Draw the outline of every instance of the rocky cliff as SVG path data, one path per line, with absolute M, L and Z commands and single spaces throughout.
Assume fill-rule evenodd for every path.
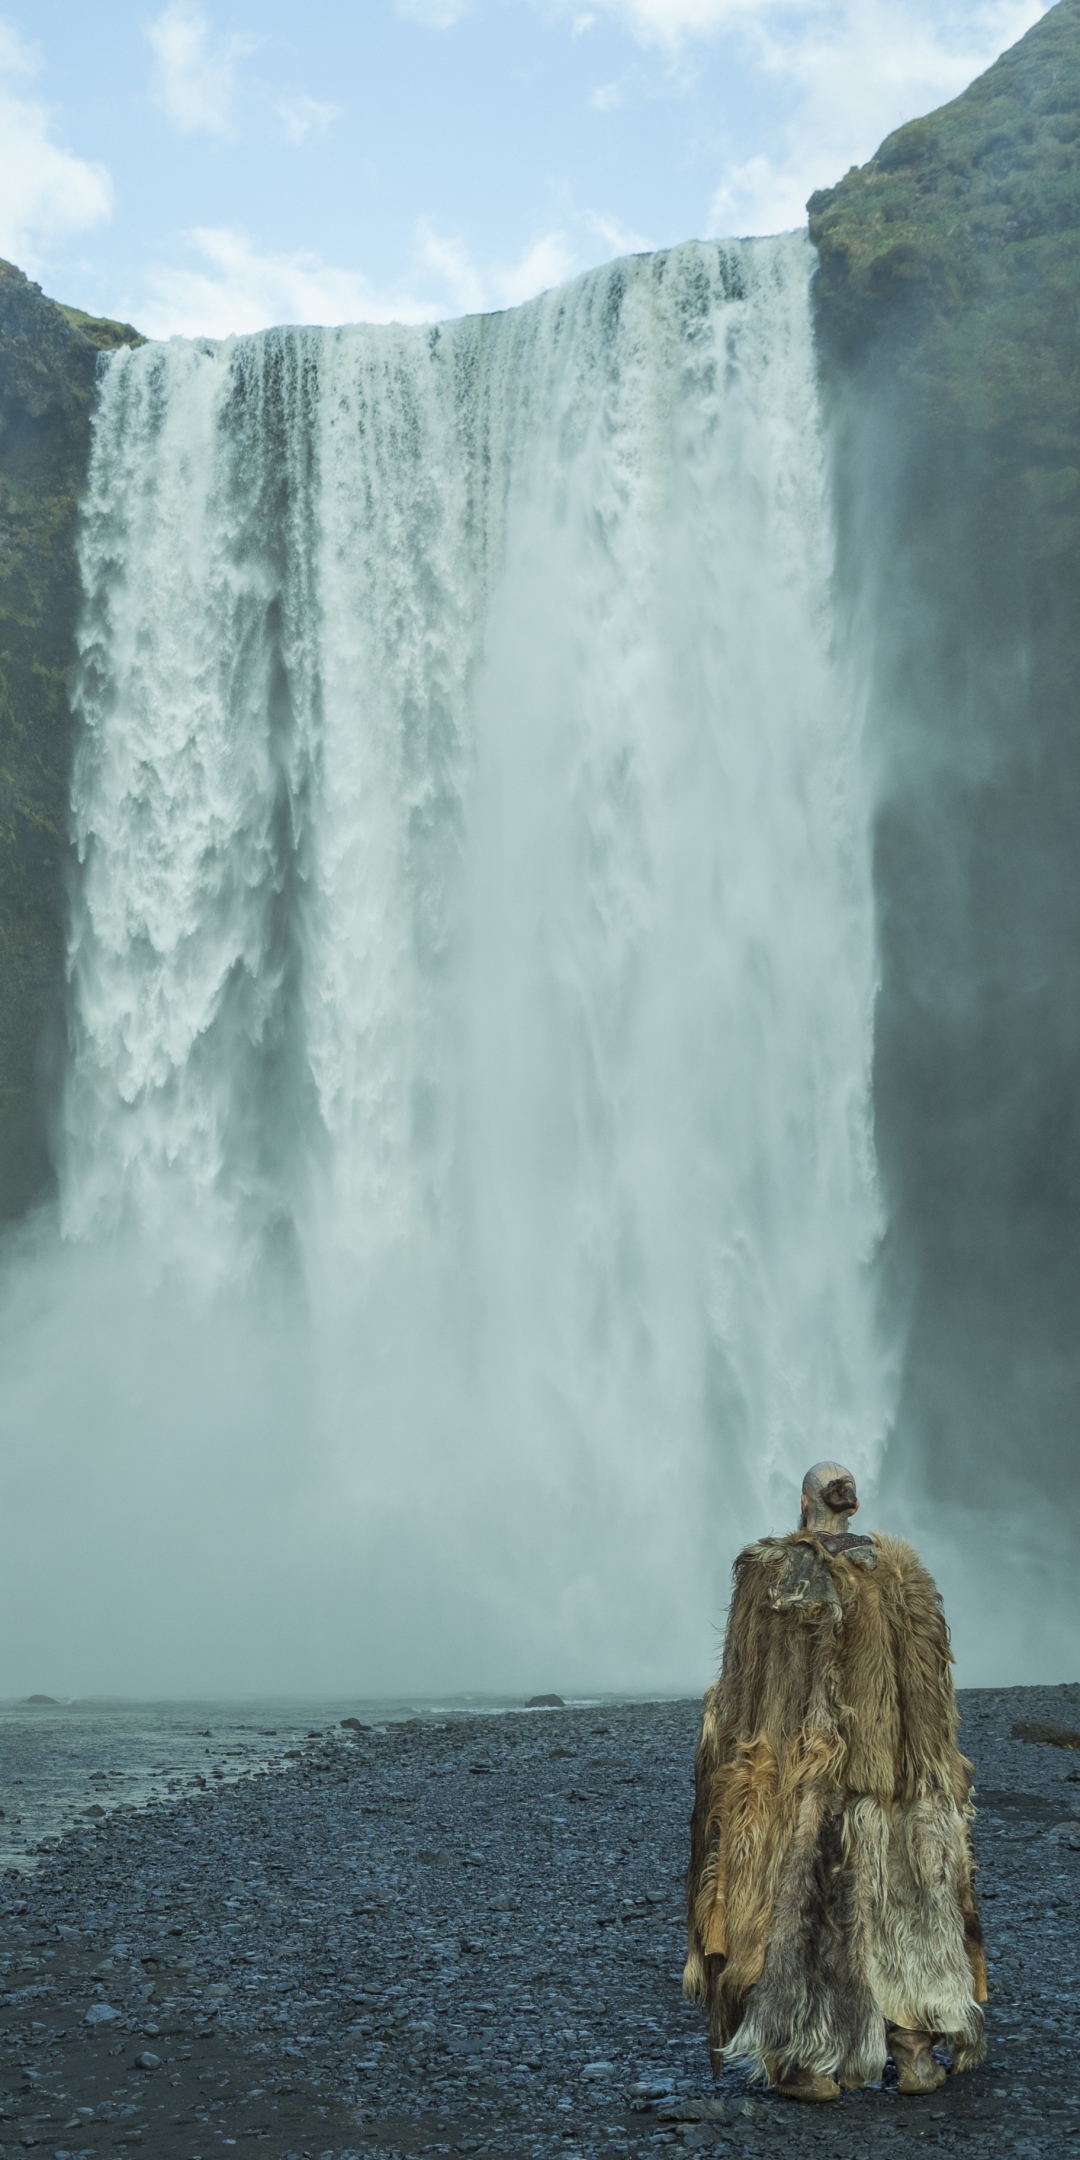
M 1080 1419 L 1080 606 L 1080 0 L 1064 0 L 957 101 L 889 137 L 874 160 L 810 202 L 810 230 L 820 252 L 816 316 L 832 425 L 842 587 L 867 684 L 877 818 L 875 867 L 881 966 L 874 1072 L 878 1149 L 889 1202 L 888 1305 L 908 1314 L 895 1464 L 943 1495 L 999 1501 L 1026 1486 L 1059 1491 Z
M 47 1131 L 62 1034 L 64 947 L 63 923 L 71 724 L 67 691 L 79 594 L 74 545 L 78 498 L 86 473 L 96 365 L 101 352 L 139 339 L 130 326 L 99 320 L 51 302 L 14 267 L 0 260 L 0 1218 L 19 1213 L 50 1181 Z

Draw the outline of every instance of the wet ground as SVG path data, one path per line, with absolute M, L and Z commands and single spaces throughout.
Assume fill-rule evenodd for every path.
M 713 2089 L 699 2014 L 680 1999 L 681 1894 L 697 1706 L 687 1702 L 441 1719 L 305 1737 L 297 1760 L 138 1811 L 92 1818 L 39 1857 L 35 1874 L 0 1878 L 0 2151 L 114 2160 L 140 2146 L 156 2160 L 194 2160 L 245 2148 L 273 2160 L 457 2152 L 531 2156 L 653 2153 L 689 2148 L 790 2160 L 815 2149 L 848 2160 L 951 2150 L 987 2156 L 1058 2154 L 1080 2136 L 1080 2102 L 1070 2046 L 1080 1994 L 1080 1753 L 1010 1738 L 1012 1723 L 1033 1717 L 1080 1725 L 1080 1688 L 969 1692 L 963 1739 L 980 1775 L 979 1849 L 993 1991 L 988 2064 L 927 2100 L 904 2100 L 887 2087 L 814 2110 L 753 2093 L 739 2076 Z
M 310 1737 L 312 1726 L 336 1725 L 348 1713 L 378 1724 L 406 1719 L 420 1707 L 402 1702 L 359 1703 L 355 1700 L 298 1699 L 173 1702 L 98 1700 L 59 1701 L 44 1694 L 0 1703 L 0 1866 L 34 1870 L 42 1850 L 87 1817 L 100 1817 L 117 1809 L 135 1809 L 279 1764 Z M 507 1705 L 484 1701 L 482 1709 L 493 1715 Z M 451 1707 L 469 1709 L 468 1697 Z M 441 1714 L 429 1703 L 426 1714 Z

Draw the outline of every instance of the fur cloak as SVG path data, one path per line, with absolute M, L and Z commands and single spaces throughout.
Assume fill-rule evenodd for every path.
M 986 1983 L 970 1835 L 972 1767 L 959 1752 L 948 1633 L 937 1588 L 909 1545 L 886 1537 L 854 1541 L 835 1553 L 809 1531 L 748 1546 L 739 1556 L 720 1677 L 707 1695 L 696 1764 L 684 1990 L 707 2007 L 714 2064 L 740 2059 L 777 2082 L 796 2064 L 853 2085 L 881 2078 L 886 2056 L 886 2023 L 929 2031 L 950 2044 L 957 2071 L 982 2059 Z

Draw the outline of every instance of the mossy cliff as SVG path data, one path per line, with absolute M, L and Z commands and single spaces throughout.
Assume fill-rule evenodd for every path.
M 68 696 L 79 591 L 74 547 L 78 500 L 86 474 L 98 354 L 138 338 L 133 329 L 56 305 L 12 266 L 0 260 L 0 1218 L 18 1213 L 49 1184 L 47 1129 L 62 1038 L 65 862 L 71 725 Z
M 1074 1450 L 1080 1417 L 1080 635 L 1080 0 L 1064 0 L 954 103 L 890 136 L 870 164 L 810 201 L 810 230 L 819 250 L 817 325 L 832 430 L 841 582 L 857 658 L 865 668 L 877 817 L 875 863 L 881 970 L 875 1062 L 876 1137 L 889 1206 L 888 1305 L 907 1304 L 907 1334 L 894 1464 L 939 1491 L 998 1501 L 1027 1482 L 1054 1490 Z
M 843 377 L 873 364 L 936 424 L 977 442 L 979 473 L 996 517 L 1021 518 L 1040 561 L 1080 547 L 1080 480 L 1076 430 L 1080 384 L 1080 282 L 1076 251 L 1080 209 L 1080 0 L 1060 0 L 1040 23 L 953 103 L 889 136 L 871 163 L 809 201 L 810 232 L 819 252 L 818 329 L 827 363 Z

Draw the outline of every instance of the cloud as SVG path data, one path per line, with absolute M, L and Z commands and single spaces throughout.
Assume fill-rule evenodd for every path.
M 32 270 L 40 266 L 43 252 L 54 242 L 85 230 L 111 217 L 113 187 L 106 167 L 71 154 L 53 139 L 54 114 L 42 101 L 25 94 L 25 86 L 44 66 L 39 51 L 23 42 L 13 29 L 0 20 L 0 254 Z
M 578 251 L 564 231 L 554 230 L 528 244 L 515 264 L 494 264 L 482 270 L 474 261 L 462 239 L 442 236 L 426 221 L 421 221 L 418 232 L 421 256 L 426 267 L 435 274 L 456 313 L 486 312 L 517 305 L 569 279 L 582 267 Z
M 306 140 L 309 134 L 319 135 L 342 115 L 342 108 L 329 103 L 323 103 L 305 94 L 281 98 L 277 102 L 277 111 L 290 141 L 298 145 Z
M 236 34 L 214 40 L 205 14 L 188 0 L 174 0 L 148 27 L 146 33 L 155 55 L 156 97 L 174 125 L 183 133 L 206 132 L 224 135 L 231 133 L 236 92 L 236 62 L 256 49 L 257 40 Z
M 516 266 L 496 268 L 491 274 L 490 284 L 495 305 L 516 306 L 542 292 L 567 281 L 580 266 L 577 252 L 564 233 L 555 230 L 526 247 Z
M 243 233 L 227 228 L 196 228 L 187 242 L 201 265 L 158 265 L 150 271 L 147 281 L 151 297 L 139 320 L 154 338 L 175 335 L 222 337 L 255 331 L 281 323 L 420 322 L 436 319 L 441 310 L 436 299 L 382 294 L 361 273 L 333 267 L 311 252 L 276 253 L 260 251 Z
M 789 167 L 777 167 L 767 155 L 759 154 L 741 163 L 730 164 L 713 195 L 708 211 L 707 230 L 712 235 L 771 234 L 791 230 L 806 222 L 805 204 L 812 189 L 798 160 Z
M 473 9 L 474 0 L 396 0 L 397 12 L 408 19 L 415 20 L 429 27 L 441 30 L 448 30 Z
M 466 314 L 484 312 L 488 304 L 486 283 L 462 239 L 440 235 L 426 220 L 421 220 L 417 231 L 422 259 L 439 281 L 449 298 L 455 312 Z
M 804 224 L 808 194 L 872 155 L 883 138 L 903 123 L 955 97 L 1046 11 L 1042 0 L 995 0 L 981 6 L 929 5 L 927 0 L 852 0 L 779 18 L 783 0 L 762 0 L 752 22 L 748 15 L 741 30 L 759 74 L 780 92 L 782 117 L 773 129 L 770 151 L 731 161 L 721 171 L 709 207 L 707 230 L 714 234 L 770 233 Z
M 602 11 L 619 19 L 641 43 L 674 46 L 693 36 L 714 36 L 763 11 L 765 6 L 790 5 L 792 0 L 597 0 Z
M 654 242 L 618 220 L 590 211 L 577 213 L 577 221 L 595 237 L 603 242 L 606 254 L 612 257 L 653 251 Z
M 1026 7 L 1014 0 L 943 0 L 937 8 L 913 6 L 901 0 L 867 0 L 867 5 L 837 5 L 834 0 L 595 0 L 595 9 L 617 20 L 642 44 L 673 48 L 693 39 L 710 39 L 784 20 L 797 45 L 815 25 L 828 43 L 840 23 L 853 24 L 858 16 L 875 25 L 875 36 L 902 53 L 911 25 L 939 25 L 944 42 L 948 42 L 950 18 L 955 24 L 960 44 L 993 46 L 992 58 L 1046 10 L 1039 0 Z
M 359 271 L 338 268 L 309 252 L 262 252 L 245 233 L 229 228 L 197 228 L 186 237 L 192 261 L 155 265 L 146 276 L 148 297 L 136 310 L 141 327 L 152 337 L 187 336 L 227 337 L 286 323 L 425 323 L 460 314 L 487 312 L 518 305 L 612 255 L 646 250 L 650 243 L 615 220 L 588 210 L 571 214 L 572 232 L 556 228 L 530 242 L 514 261 L 479 265 L 461 237 L 442 234 L 424 219 L 417 224 L 413 273 L 396 291 L 383 292 Z
M 565 282 L 601 261 L 620 255 L 647 251 L 652 243 L 616 219 L 588 210 L 571 212 L 569 221 L 577 233 L 555 228 L 529 243 L 515 262 L 478 266 L 462 237 L 441 235 L 427 220 L 421 220 L 417 231 L 420 259 L 456 313 L 481 313 L 516 306 Z M 599 249 L 582 240 L 585 234 L 602 244 Z
M 642 96 L 675 95 L 699 81 L 705 65 L 730 67 L 733 81 L 749 86 L 761 112 L 757 144 L 746 140 L 746 119 L 717 105 L 715 126 L 735 136 L 729 157 L 719 159 L 703 225 L 713 235 L 775 232 L 804 224 L 806 199 L 816 188 L 872 155 L 881 139 L 907 120 L 955 97 L 1044 14 L 1050 0 L 591 0 L 583 11 L 580 0 L 513 0 L 513 5 L 562 20 L 575 38 L 601 21 L 624 31 L 642 51 L 634 65 L 595 85 L 587 101 L 592 111 L 605 115 Z M 445 30 L 476 0 L 397 0 L 398 11 Z M 446 274 L 456 291 L 491 294 L 491 276 L 480 280 L 472 262 L 459 259 L 458 244 L 440 240 Z

